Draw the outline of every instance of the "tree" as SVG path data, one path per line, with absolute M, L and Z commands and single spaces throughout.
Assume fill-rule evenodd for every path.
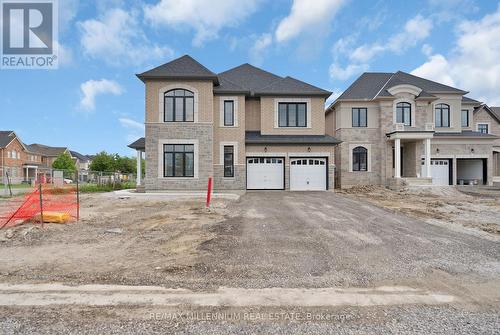
M 136 159 L 128 157 L 121 157 L 117 155 L 116 160 L 116 170 L 124 174 L 135 173 L 136 171 Z
M 90 163 L 90 170 L 92 171 L 109 172 L 114 172 L 116 168 L 116 155 L 111 155 L 107 153 L 103 151 L 99 153 L 93 158 L 91 165 Z
M 76 167 L 75 163 L 68 152 L 61 153 L 54 161 L 52 165 L 52 167 L 55 169 L 73 172 L 76 171 Z

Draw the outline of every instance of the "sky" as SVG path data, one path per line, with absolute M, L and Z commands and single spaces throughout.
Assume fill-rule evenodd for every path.
M 469 96 L 493 106 L 500 106 L 500 2 L 495 0 L 422 0 L 412 1 L 388 0 L 384 1 L 344 0 L 148 0 L 59 0 L 59 68 L 55 70 L 0 70 L 0 130 L 14 130 L 26 144 L 41 143 L 54 146 L 65 146 L 85 154 L 93 154 L 102 150 L 123 155 L 134 155 L 127 145 L 144 134 L 144 85 L 135 75 L 186 54 L 190 55 L 216 74 L 244 63 L 249 63 L 282 76 L 288 75 L 333 92 L 328 102 L 332 101 L 363 72 L 386 72 L 405 71 L 469 91 Z

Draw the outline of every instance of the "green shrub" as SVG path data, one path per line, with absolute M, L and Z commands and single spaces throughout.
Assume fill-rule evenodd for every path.
M 88 193 L 107 192 L 111 192 L 117 190 L 127 189 L 131 189 L 135 188 L 135 184 L 133 183 L 117 183 L 113 184 L 109 183 L 110 184 L 81 184 L 79 187 L 81 193 Z

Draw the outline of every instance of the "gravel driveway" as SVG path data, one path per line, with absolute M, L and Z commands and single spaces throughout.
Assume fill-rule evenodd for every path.
M 495 334 L 500 328 L 500 242 L 486 233 L 455 226 L 430 224 L 382 209 L 366 202 L 330 192 L 313 193 L 279 192 L 249 192 L 227 208 L 224 221 L 208 223 L 203 228 L 209 238 L 199 246 L 197 264 L 189 271 L 165 273 L 160 286 L 190 288 L 189 295 L 194 303 L 175 306 L 148 305 L 84 306 L 46 306 L 42 308 L 17 306 L 0 307 L 0 329 L 5 333 L 31 333 L 42 334 L 78 332 L 90 334 L 113 333 L 140 333 L 219 334 L 223 333 L 328 334 L 418 333 L 439 334 Z M 354 289 L 359 288 L 381 288 L 369 294 L 385 294 L 383 287 L 441 294 L 453 297 L 452 302 L 433 304 L 422 303 L 374 305 L 358 303 L 369 296 L 357 296 L 358 300 L 337 305 L 331 296 L 329 303 L 312 306 L 301 305 L 301 298 L 320 288 Z M 267 301 L 259 306 L 239 306 L 221 294 L 216 305 L 197 303 L 206 300 L 206 295 L 215 293 L 220 287 L 237 288 L 241 294 L 262 295 L 254 299 Z M 286 288 L 288 303 L 296 295 L 296 303 L 282 306 L 279 288 Z M 303 315 L 312 315 L 313 319 L 303 319 Z M 210 313 L 219 313 L 218 319 Z

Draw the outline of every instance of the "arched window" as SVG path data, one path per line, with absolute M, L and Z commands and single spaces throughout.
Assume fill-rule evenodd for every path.
M 446 104 L 437 104 L 435 107 L 435 127 L 450 127 L 450 106 Z
M 406 102 L 398 102 L 396 106 L 396 123 L 403 123 L 404 125 L 411 126 L 411 104 Z
M 368 150 L 365 148 L 360 146 L 353 149 L 353 171 L 367 171 L 367 162 L 368 162 L 367 158 L 367 154 Z
M 188 90 L 182 89 L 175 89 L 166 92 L 164 96 L 164 122 L 194 122 L 194 93 Z

